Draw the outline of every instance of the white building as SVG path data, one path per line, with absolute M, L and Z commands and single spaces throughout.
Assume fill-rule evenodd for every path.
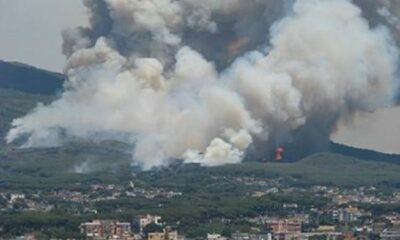
M 25 199 L 25 194 L 17 194 L 13 193 L 15 194 L 11 194 L 10 198 L 10 202 L 13 203 L 17 200 L 20 199 Z
M 211 234 L 207 234 L 207 240 L 226 240 L 227 238 L 220 235 L 221 234 L 216 234 L 215 233 Z
M 161 216 L 146 214 L 148 215 L 140 215 L 135 217 L 134 224 L 138 229 L 141 233 L 142 232 L 144 228 L 148 225 L 153 223 L 161 226 L 162 224 L 161 220 Z

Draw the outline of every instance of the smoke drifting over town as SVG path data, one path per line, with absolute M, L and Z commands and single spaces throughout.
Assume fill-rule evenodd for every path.
M 65 30 L 63 51 L 68 58 L 65 71 L 69 79 L 60 98 L 47 106 L 40 105 L 26 116 L 15 120 L 7 138 L 8 143 L 25 141 L 21 147 L 41 147 L 59 145 L 72 138 L 95 139 L 113 139 L 133 144 L 133 162 L 147 169 L 168 164 L 174 159 L 182 159 L 186 162 L 194 162 L 209 166 L 240 162 L 249 151 L 261 156 L 282 143 L 297 143 L 310 151 L 328 140 L 339 119 L 351 118 L 356 112 L 368 112 L 394 104 L 398 87 L 396 75 L 398 50 L 388 28 L 379 25 L 379 20 L 372 25 L 365 19 L 361 8 L 347 0 L 299 0 L 295 1 L 253 0 L 84 0 L 90 16 L 90 26 Z M 376 15 L 397 25 L 398 18 L 393 18 L 383 4 Z

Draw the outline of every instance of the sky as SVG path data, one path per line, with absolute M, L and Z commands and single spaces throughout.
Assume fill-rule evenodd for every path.
M 61 31 L 63 28 L 86 24 L 87 18 L 81 0 L 0 0 L 0 59 L 11 61 L 17 61 L 27 63 L 42 68 L 54 71 L 61 71 L 64 65 L 65 59 L 61 52 L 61 43 L 62 45 Z
M 376 150 L 391 153 L 400 153 L 400 107 L 392 107 L 394 108 L 382 109 L 377 112 L 369 114 L 363 114 L 356 117 L 352 122 L 348 122 L 339 126 L 339 131 L 332 136 L 333 140 L 354 146 Z
M 49 70 L 61 72 L 65 63 L 65 59 L 61 52 L 61 30 L 68 27 L 72 27 L 87 24 L 87 18 L 85 14 L 85 10 L 80 0 L 0 0 L 0 59 L 8 61 L 17 61 L 25 63 Z M 377 150 L 390 153 L 400 153 L 400 108 L 391 108 L 389 109 L 384 109 L 375 113 L 359 115 L 351 122 L 347 122 L 339 127 L 337 132 L 333 136 L 333 140 L 355 146 Z

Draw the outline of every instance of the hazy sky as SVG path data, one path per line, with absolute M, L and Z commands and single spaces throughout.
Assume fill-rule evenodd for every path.
M 60 32 L 63 28 L 86 24 L 85 10 L 82 5 L 81 0 L 0 0 L 0 59 L 11 61 L 18 61 L 30 64 L 39 67 L 61 72 L 65 60 L 61 52 L 61 37 Z M 360 116 L 351 124 L 346 127 L 340 127 L 339 131 L 335 134 L 334 139 L 347 144 L 374 149 L 382 151 L 400 153 L 400 108 L 394 108 L 390 109 L 386 109 L 374 114 L 365 114 Z
M 82 6 L 81 0 L 0 0 L 0 59 L 23 62 L 40 67 L 56 71 L 61 71 L 65 60 L 60 50 L 62 41 L 60 31 L 66 27 L 73 27 L 86 22 L 85 10 Z
M 334 135 L 333 139 L 351 145 L 360 147 L 373 149 L 390 153 L 400 153 L 400 109 L 398 106 L 397 108 L 383 109 L 373 114 L 364 114 L 359 116 L 354 120 L 353 124 L 347 122 L 346 126 L 341 126 L 338 133 Z

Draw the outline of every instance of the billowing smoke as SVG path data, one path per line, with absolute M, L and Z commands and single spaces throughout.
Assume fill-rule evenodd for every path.
M 306 145 L 310 150 L 327 141 L 340 118 L 350 118 L 355 112 L 370 111 L 393 104 L 398 84 L 396 74 L 398 52 L 387 28 L 380 26 L 371 27 L 362 16 L 362 10 L 347 0 L 307 0 L 287 1 L 265 0 L 85 0 L 84 4 L 90 10 L 90 27 L 66 30 L 63 34 L 65 40 L 63 50 L 68 59 L 65 71 L 69 78 L 62 96 L 48 106 L 40 105 L 25 117 L 15 120 L 7 138 L 9 143 L 25 139 L 24 147 L 39 147 L 60 144 L 70 138 L 101 139 L 114 139 L 133 144 L 133 161 L 145 169 L 168 164 L 176 158 L 209 166 L 239 162 L 249 153 L 261 155 L 278 145 L 290 142 Z

